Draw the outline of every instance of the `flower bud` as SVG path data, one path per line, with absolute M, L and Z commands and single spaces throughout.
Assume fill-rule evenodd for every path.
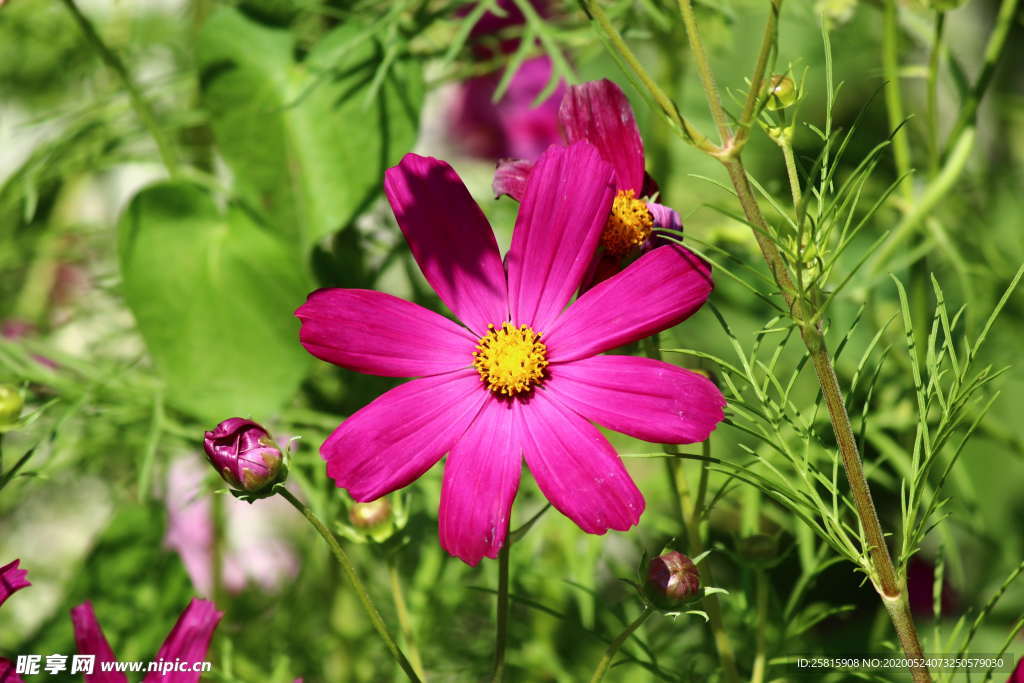
M 374 501 L 354 504 L 349 508 L 349 520 L 354 527 L 364 530 L 374 529 L 389 521 L 391 514 L 391 505 L 385 496 Z
M 651 560 L 648 566 L 646 585 L 646 594 L 658 607 L 671 607 L 693 599 L 700 595 L 700 576 L 697 568 L 690 558 L 676 551 L 670 551 Z
M 5 384 L 0 384 L 0 429 L 14 425 L 20 416 L 23 406 L 23 399 L 20 391 L 15 387 Z
M 769 110 L 776 111 L 791 106 L 796 100 L 797 95 L 795 83 L 789 76 L 781 75 L 777 74 L 772 76 L 768 87 L 768 99 L 766 105 Z
M 231 487 L 249 493 L 264 491 L 282 479 L 285 471 L 283 454 L 263 427 L 254 421 L 235 417 L 222 422 L 213 430 L 204 434 L 204 448 L 212 465 Z

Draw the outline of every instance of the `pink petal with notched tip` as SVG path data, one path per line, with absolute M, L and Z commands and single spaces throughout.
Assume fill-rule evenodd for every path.
M 586 533 L 603 534 L 609 529 L 626 530 L 637 523 L 644 509 L 644 500 L 615 450 L 598 430 L 582 417 L 554 399 L 549 391 L 536 389 L 522 411 L 524 456 L 538 486 L 554 507 L 578 524 Z
M 172 661 L 179 660 L 195 664 L 206 660 L 209 647 L 214 631 L 223 615 L 212 602 L 200 599 L 193 599 L 180 616 L 154 658 L 154 661 Z M 157 672 L 150 673 L 143 679 L 143 683 L 198 683 L 202 673 L 198 671 L 173 671 L 165 674 Z
M 577 299 L 557 320 L 544 337 L 550 363 L 563 362 L 587 357 L 651 335 L 673 326 L 686 319 L 704 304 L 713 288 L 709 265 L 686 248 L 668 244 L 648 252 L 621 272 L 595 286 Z
M 85 683 L 127 683 L 127 678 L 124 674 L 116 672 L 103 672 L 101 662 L 116 662 L 116 658 L 108 642 L 96 617 L 91 602 L 88 601 L 71 609 L 71 617 L 78 654 L 95 656 L 94 673 L 84 675 Z
M 723 418 L 724 398 L 716 386 L 704 376 L 658 360 L 627 356 L 595 356 L 588 358 L 549 366 L 550 379 L 544 386 L 558 401 L 588 419 L 608 428 L 649 442 L 679 444 L 704 441 Z
M 390 390 L 346 419 L 321 447 L 320 453 L 327 462 L 327 473 L 357 501 L 366 502 L 408 485 L 429 469 L 462 437 L 489 395 L 476 370 L 470 369 L 410 381 Z
M 16 559 L 0 568 L 0 606 L 12 595 L 23 588 L 30 586 L 31 584 L 27 579 L 27 571 L 19 568 L 20 559 Z
M 443 548 L 473 567 L 484 557 L 496 558 L 505 540 L 511 507 L 519 485 L 522 463 L 522 450 L 518 414 L 521 408 L 518 402 L 489 397 L 470 427 L 454 446 L 446 460 L 439 512 L 439 539 Z
M 601 157 L 592 145 L 584 142 L 565 147 L 550 146 L 532 171 L 525 196 L 518 213 L 510 249 L 507 255 L 509 301 L 513 324 L 529 324 L 535 331 L 543 333 L 557 317 L 578 287 L 593 254 L 610 209 L 614 193 L 612 168 Z
M 302 322 L 299 340 L 309 352 L 318 358 L 361 373 L 399 377 L 418 377 L 445 373 L 471 365 L 476 340 L 468 330 L 441 316 L 418 305 L 381 292 L 356 289 L 322 289 L 312 293 L 295 314 Z
M 508 309 L 503 266 L 492 230 L 484 215 L 456 173 L 447 163 L 433 158 L 407 154 L 400 164 L 385 171 L 384 188 L 398 223 L 423 274 L 445 304 L 480 337 L 485 333 L 488 324 L 499 323 L 507 318 Z
M 617 179 L 617 189 L 634 190 L 638 196 L 643 196 L 645 163 L 643 143 L 629 102 L 620 88 L 610 80 L 604 79 L 569 87 L 560 107 L 559 116 L 569 142 L 585 140 L 596 146 L 602 157 L 614 166 Z

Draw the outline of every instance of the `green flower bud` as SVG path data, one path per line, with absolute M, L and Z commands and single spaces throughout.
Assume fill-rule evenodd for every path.
M 785 75 L 776 74 L 771 77 L 767 90 L 768 96 L 766 107 L 772 111 L 776 111 L 790 106 L 795 103 L 797 96 L 797 90 L 793 79 Z
M 21 413 L 24 403 L 22 395 L 19 389 L 10 385 L 4 384 L 0 384 L 0 429 L 15 425 Z

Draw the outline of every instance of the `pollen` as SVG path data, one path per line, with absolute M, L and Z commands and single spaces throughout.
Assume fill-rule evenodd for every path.
M 499 329 L 492 324 L 488 326 L 489 331 L 479 341 L 474 354 L 474 365 L 488 389 L 497 394 L 511 397 L 527 393 L 543 380 L 548 363 L 546 346 L 540 341 L 541 335 L 526 325 L 516 327 L 506 321 Z
M 620 190 L 616 195 L 601 237 L 601 244 L 610 255 L 620 256 L 641 245 L 649 238 L 653 227 L 653 216 L 642 199 L 636 198 L 634 190 Z

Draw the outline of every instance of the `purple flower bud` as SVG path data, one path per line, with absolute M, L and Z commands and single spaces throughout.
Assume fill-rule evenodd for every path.
M 281 479 L 284 472 L 283 455 L 266 430 L 256 422 L 238 417 L 222 421 L 214 430 L 206 432 L 204 436 L 204 448 L 212 465 L 231 487 L 250 493 L 258 492 L 268 488 Z
M 691 600 L 699 595 L 700 587 L 700 578 L 698 569 L 688 557 L 676 551 L 671 551 L 651 560 L 648 566 L 646 586 L 648 595 L 658 606 L 669 606 Z

